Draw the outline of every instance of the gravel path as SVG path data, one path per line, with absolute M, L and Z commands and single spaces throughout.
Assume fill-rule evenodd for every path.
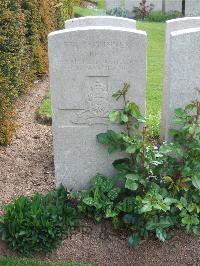
M 35 113 L 41 101 L 46 94 L 49 86 L 47 77 L 33 86 L 36 87 L 27 94 L 20 98 L 17 104 L 17 113 L 18 111 L 17 121 L 18 127 L 12 143 L 9 147 L 0 147 L 0 202 L 3 203 L 10 201 L 12 198 L 22 194 L 27 195 L 32 195 L 35 191 L 45 192 L 54 186 L 53 171 L 52 141 L 51 128 L 50 126 L 38 124 L 35 118 Z
M 127 244 L 127 237 L 126 232 L 116 232 L 111 229 L 109 224 L 105 223 L 106 222 L 97 224 L 90 221 L 82 221 L 82 225 L 80 231 L 73 232 L 70 237 L 63 241 L 61 246 L 55 253 L 48 256 L 44 259 L 71 261 L 79 261 L 101 265 L 132 265 L 165 266 L 182 266 L 189 265 L 200 266 L 200 238 L 186 234 L 180 231 L 172 231 L 172 240 L 162 243 L 153 238 L 148 241 L 145 241 L 136 249 L 129 248 Z M 31 195 L 36 191 L 44 193 L 50 190 L 54 187 L 54 175 L 52 149 L 52 138 L 50 126 L 38 124 L 35 118 L 35 112 L 48 89 L 48 79 L 46 78 L 36 84 L 34 90 L 21 98 L 18 103 L 18 116 L 17 120 L 19 126 L 16 132 L 12 145 L 5 147 L 0 147 L 0 199 L 1 203 L 8 202 L 15 197 L 22 194 Z M 8 251 L 4 243 L 0 241 L 0 255 L 14 255 Z

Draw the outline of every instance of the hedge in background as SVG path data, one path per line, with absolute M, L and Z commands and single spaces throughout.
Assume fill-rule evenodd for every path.
M 25 33 L 25 24 L 24 15 L 20 6 L 20 1 L 12 0 L 2 0 L 0 3 L 0 18 L 1 16 L 0 25 L 0 144 L 6 144 L 10 143 L 13 131 L 15 126 L 14 121 L 14 103 L 19 94 L 23 92 L 27 87 L 29 83 L 31 74 L 29 67 L 29 56 L 26 45 Z
M 5 145 L 11 142 L 13 133 L 16 125 L 14 121 L 15 109 L 15 103 L 18 96 L 29 88 L 34 78 L 39 75 L 45 74 L 48 69 L 47 44 L 47 36 L 49 32 L 64 25 L 64 20 L 72 16 L 74 3 L 80 2 L 80 0 L 54 0 L 50 1 L 44 0 L 1 0 L 0 3 L 0 82 L 0 145 Z

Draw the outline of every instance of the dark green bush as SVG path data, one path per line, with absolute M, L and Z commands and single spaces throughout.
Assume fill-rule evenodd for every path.
M 161 11 L 151 11 L 145 19 L 146 21 L 153 22 L 164 22 L 171 19 L 175 19 L 181 17 L 182 17 L 182 13 L 177 11 L 170 11 L 165 13 Z
M 29 85 L 32 73 L 31 72 L 29 62 L 30 59 L 29 52 L 26 45 L 26 40 L 25 36 L 26 32 L 24 15 L 20 5 L 20 1 L 2 0 L 4 1 L 0 1 L 0 69 L 0 144 L 9 144 L 11 140 L 13 131 L 15 127 L 14 118 L 14 105 L 15 101 L 19 95 L 26 90 Z
M 0 3 L 0 82 L 0 145 L 10 144 L 15 127 L 15 102 L 19 95 L 27 90 L 36 76 L 46 73 L 48 68 L 47 47 L 47 36 L 49 32 L 56 28 L 64 26 L 64 20 L 72 16 L 73 12 L 73 5 L 78 3 L 80 0 L 55 0 L 51 1 L 41 0 L 2 0 Z
M 112 217 L 115 223 L 120 217 L 123 217 L 123 222 L 130 231 L 129 244 L 134 247 L 139 243 L 141 239 L 149 237 L 153 232 L 159 240 L 164 241 L 169 238 L 169 229 L 176 227 L 185 229 L 188 233 L 193 233 L 200 236 L 200 101 L 195 101 L 187 106 L 183 109 L 180 108 L 175 111 L 177 129 L 170 130 L 175 140 L 170 143 L 163 143 L 159 148 L 149 141 L 147 128 L 145 126 L 145 120 L 142 116 L 138 107 L 134 102 L 129 102 L 126 97 L 129 87 L 126 83 L 124 87 L 112 96 L 117 100 L 121 97 L 124 101 L 124 109 L 111 112 L 109 116 L 111 122 L 116 122 L 124 126 L 125 130 L 121 132 L 117 132 L 110 130 L 97 136 L 98 142 L 108 147 L 108 153 L 112 153 L 118 151 L 126 153 L 126 157 L 113 162 L 113 165 L 117 172 L 114 180 L 120 180 L 122 187 L 119 187 L 111 181 L 109 177 L 103 177 L 99 175 L 93 179 L 91 189 L 81 194 L 81 201 L 79 205 L 97 220 L 99 219 Z M 109 196 L 109 193 L 114 194 L 113 198 Z
M 0 230 L 2 239 L 6 241 L 10 249 L 25 254 L 32 254 L 36 252 L 49 252 L 58 247 L 61 241 L 69 232 L 70 228 L 75 227 L 78 223 L 78 215 L 76 210 L 68 200 L 68 195 L 64 188 L 60 187 L 56 192 L 51 192 L 44 196 L 37 193 L 33 198 L 22 196 L 12 202 L 5 207 L 5 212 L 1 219 Z

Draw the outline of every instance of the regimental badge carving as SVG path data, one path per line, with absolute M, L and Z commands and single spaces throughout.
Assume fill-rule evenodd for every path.
M 107 124 L 108 114 L 110 110 L 109 106 L 110 106 L 109 102 L 108 85 L 108 77 L 88 77 L 87 81 L 86 82 L 86 87 L 88 87 L 83 89 L 85 89 L 87 94 L 85 98 L 85 101 L 84 106 L 86 106 L 85 110 L 81 110 L 75 112 L 71 120 L 72 124 L 86 124 L 90 125 L 97 124 Z

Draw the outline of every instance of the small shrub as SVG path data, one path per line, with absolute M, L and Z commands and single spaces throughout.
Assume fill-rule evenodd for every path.
M 102 175 L 98 174 L 96 176 L 92 178 L 91 184 L 91 188 L 88 190 L 81 192 L 81 196 L 79 205 L 78 206 L 79 210 L 90 217 L 92 217 L 97 221 L 99 221 L 105 218 L 113 218 L 113 222 L 120 212 L 120 210 L 116 208 L 117 201 L 115 200 L 118 200 L 121 189 L 115 186 L 111 178 L 110 179 Z
M 153 11 L 151 12 L 150 12 L 148 16 L 147 16 L 145 20 L 149 21 L 150 22 L 164 22 L 168 20 L 177 18 L 182 17 L 182 13 L 181 13 L 177 11 L 172 11 L 164 13 L 161 11 Z
M 129 17 L 129 13 L 128 10 L 118 7 L 114 8 L 110 10 L 107 11 L 106 14 L 111 16 L 124 17 L 126 18 Z
M 57 248 L 64 236 L 68 234 L 70 228 L 76 226 L 78 222 L 78 219 L 76 210 L 70 203 L 68 199 L 67 193 L 63 187 L 60 187 L 57 191 L 48 193 L 47 195 L 43 196 L 37 193 L 33 198 L 22 196 L 5 206 L 5 213 L 1 218 L 0 230 L 2 239 L 6 241 L 10 249 L 26 255 L 35 253 L 36 252 L 49 252 Z
M 141 19 L 144 20 L 150 13 L 153 10 L 154 6 L 153 4 L 148 5 L 147 2 L 147 0 L 142 0 L 139 5 L 139 6 L 134 8 L 133 11 L 135 15 L 136 20 L 137 19 Z
M 124 100 L 124 110 L 111 112 L 109 116 L 111 122 L 118 123 L 124 126 L 126 130 L 122 132 L 116 132 L 111 130 L 97 135 L 98 142 L 107 146 L 109 154 L 118 151 L 128 154 L 125 158 L 119 159 L 113 162 L 113 166 L 118 172 L 114 180 L 121 180 L 122 188 L 113 183 L 111 190 L 117 191 L 115 199 L 109 198 L 109 206 L 112 206 L 112 213 L 115 220 L 123 216 L 123 221 L 131 233 L 129 237 L 129 243 L 132 247 L 138 245 L 141 239 L 149 237 L 153 232 L 159 240 L 164 241 L 170 237 L 168 232 L 170 228 L 176 227 L 183 228 L 188 232 L 200 235 L 200 131 L 200 101 L 195 101 L 187 106 L 183 109 L 180 108 L 175 111 L 176 119 L 176 123 L 179 127 L 170 131 L 175 140 L 170 143 L 163 143 L 160 147 L 156 147 L 148 139 L 148 132 L 145 126 L 145 120 L 142 116 L 138 106 L 133 102 L 127 101 L 127 93 L 130 85 L 125 84 L 122 90 L 117 91 L 113 96 L 117 101 L 121 98 Z M 101 189 L 101 182 L 99 187 L 93 186 L 88 192 L 84 192 L 82 201 L 86 200 L 86 206 L 85 210 L 90 213 L 91 209 L 96 215 L 100 206 L 101 218 L 106 218 L 105 211 L 107 197 Z M 109 177 L 103 177 L 103 185 L 107 182 L 111 184 Z M 98 205 L 100 199 L 102 205 Z

